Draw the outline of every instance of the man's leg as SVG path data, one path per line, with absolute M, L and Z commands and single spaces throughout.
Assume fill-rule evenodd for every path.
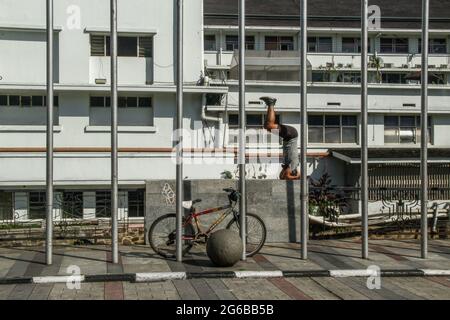
M 275 104 L 277 100 L 273 98 L 266 97 L 262 97 L 261 100 L 265 102 L 268 108 L 267 111 L 265 127 L 268 130 L 276 129 L 278 128 L 278 124 L 276 122 L 276 116 L 274 108 Z

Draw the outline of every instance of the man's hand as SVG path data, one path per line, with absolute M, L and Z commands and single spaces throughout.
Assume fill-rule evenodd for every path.
M 291 170 L 289 166 L 283 166 L 283 169 L 280 174 L 280 179 L 283 180 L 299 180 L 300 178 L 300 172 L 297 170 L 296 174 L 294 175 Z

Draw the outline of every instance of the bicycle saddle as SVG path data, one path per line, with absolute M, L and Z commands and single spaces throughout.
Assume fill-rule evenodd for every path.
M 195 200 L 183 201 L 182 204 L 183 208 L 187 209 L 191 209 L 194 204 L 202 202 L 202 199 L 197 199 Z

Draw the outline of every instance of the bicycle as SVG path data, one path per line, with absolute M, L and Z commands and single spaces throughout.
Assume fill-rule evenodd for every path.
M 183 207 L 189 211 L 189 214 L 183 218 L 182 251 L 183 255 L 187 254 L 195 244 L 205 243 L 214 230 L 231 214 L 233 215 L 231 220 L 227 224 L 226 229 L 230 229 L 240 232 L 240 216 L 236 207 L 240 197 L 240 193 L 232 188 L 227 188 L 223 189 L 228 195 L 228 199 L 229 203 L 226 205 L 197 212 L 195 205 L 201 202 L 201 199 L 183 202 Z M 166 258 L 174 258 L 176 254 L 176 214 L 167 214 L 160 217 L 153 222 L 148 232 L 147 237 L 148 242 L 154 251 L 158 254 Z M 247 213 L 246 255 L 250 257 L 258 253 L 265 243 L 267 231 L 264 221 L 258 215 L 251 213 Z M 202 230 L 198 217 L 223 211 L 223 212 L 208 228 L 206 231 Z

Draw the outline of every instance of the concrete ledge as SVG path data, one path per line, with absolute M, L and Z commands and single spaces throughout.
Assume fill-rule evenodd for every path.
M 351 269 L 349 270 L 313 270 L 291 271 L 282 271 L 278 270 L 270 271 L 223 271 L 198 273 L 186 272 L 160 272 L 128 274 L 110 274 L 88 275 L 60 276 L 30 277 L 0 278 L 0 285 L 21 284 L 39 284 L 85 282 L 133 282 L 140 283 L 157 282 L 174 280 L 201 279 L 240 278 L 254 279 L 283 278 L 281 277 L 292 278 L 327 277 L 335 278 L 350 277 L 362 277 L 377 276 L 376 272 L 364 269 Z M 440 269 L 403 269 L 401 270 L 380 270 L 380 277 L 450 277 L 450 270 Z

